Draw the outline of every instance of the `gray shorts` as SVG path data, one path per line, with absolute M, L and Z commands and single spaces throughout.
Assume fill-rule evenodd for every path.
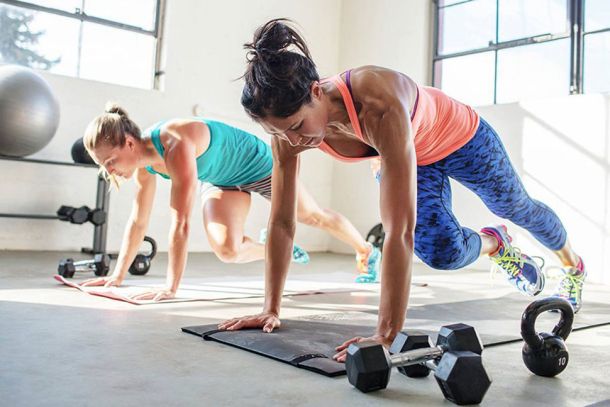
M 210 193 L 221 190 L 224 191 L 241 191 L 250 194 L 254 192 L 259 194 L 268 200 L 271 200 L 271 174 L 269 176 L 254 182 L 237 186 L 220 186 L 205 182 L 200 182 L 199 191 L 204 203 Z

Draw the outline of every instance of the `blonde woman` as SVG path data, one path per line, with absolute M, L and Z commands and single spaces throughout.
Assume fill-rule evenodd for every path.
M 187 262 L 187 242 L 191 223 L 190 216 L 198 185 L 202 197 L 204 228 L 213 251 L 223 262 L 242 263 L 265 259 L 265 245 L 244 235 L 244 225 L 251 203 L 251 193 L 255 192 L 271 200 L 271 175 L 273 163 L 270 147 L 254 135 L 220 122 L 201 118 L 173 119 L 157 123 L 142 133 L 121 107 L 111 104 L 103 114 L 95 118 L 88 126 L 84 138 L 84 145 L 91 156 L 112 180 L 134 177 L 137 187 L 130 218 L 126 226 L 117 264 L 111 276 L 88 280 L 84 285 L 120 286 L 148 228 L 156 184 L 156 174 L 171 181 L 169 255 L 166 287 L 160 290 L 143 293 L 133 298 L 140 300 L 160 300 L 174 298 Z M 351 246 L 357 254 L 358 282 L 376 282 L 381 256 L 379 250 L 364 240 L 351 223 L 342 215 L 329 209 L 322 209 L 299 182 L 296 214 L 299 222 L 322 229 Z M 304 263 L 308 261 L 308 254 L 295 244 L 290 255 L 292 261 Z

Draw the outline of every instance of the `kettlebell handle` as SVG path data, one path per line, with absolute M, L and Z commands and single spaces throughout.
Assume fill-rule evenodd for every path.
M 566 340 L 572 329 L 574 317 L 574 312 L 570 303 L 565 299 L 557 297 L 549 297 L 534 301 L 525 309 L 522 316 L 521 323 L 521 336 L 531 349 L 540 349 L 543 344 L 543 340 L 539 334 L 535 331 L 535 323 L 538 316 L 543 312 L 554 310 L 558 310 L 561 316 L 559 321 L 552 330 L 552 334 L 560 336 L 564 340 Z
M 143 240 L 151 245 L 151 249 L 149 254 L 146 255 L 146 258 L 147 257 L 151 260 L 154 258 L 157 252 L 157 246 L 156 241 L 152 238 L 153 237 L 145 236 Z

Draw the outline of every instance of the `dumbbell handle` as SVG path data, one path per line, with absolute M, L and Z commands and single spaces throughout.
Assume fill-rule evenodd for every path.
M 431 347 L 415 349 L 400 353 L 398 353 L 390 356 L 391 367 L 396 367 L 413 365 L 423 363 L 441 357 L 445 351 L 445 349 L 439 346 L 434 347 Z
M 90 259 L 88 260 L 84 260 L 73 262 L 73 265 L 76 267 L 94 267 L 95 265 L 95 260 Z

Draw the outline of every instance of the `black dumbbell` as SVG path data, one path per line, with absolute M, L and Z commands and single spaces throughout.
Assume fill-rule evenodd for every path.
M 568 350 L 565 342 L 571 331 L 574 318 L 573 306 L 566 300 L 558 297 L 549 297 L 532 302 L 524 311 L 521 322 L 521 335 L 525 342 L 522 351 L 523 360 L 528 369 L 533 373 L 540 376 L 552 377 L 562 372 L 567 366 L 569 358 Z M 546 311 L 560 311 L 560 320 L 553 329 L 551 334 L 547 333 L 536 333 L 535 324 L 538 315 Z
M 87 220 L 94 225 L 98 226 L 104 224 L 106 221 L 107 216 L 106 212 L 101 209 L 97 208 L 96 209 L 90 210 L 88 214 Z
M 433 347 L 419 348 L 391 355 L 385 349 L 382 345 L 372 342 L 363 342 L 351 344 L 348 349 L 346 364 L 347 375 L 350 383 L 363 392 L 368 392 L 382 389 L 387 387 L 392 367 L 423 366 L 428 370 L 435 370 L 435 377 L 445 398 L 457 404 L 476 404 L 481 402 L 491 383 L 489 376 L 483 366 L 481 356 L 476 352 L 450 349 L 451 344 L 457 341 L 450 338 L 448 342 Z M 457 330 L 453 331 L 452 326 L 442 327 L 447 337 L 454 336 L 461 345 L 465 342 L 461 337 L 462 324 L 456 324 Z M 397 342 L 403 345 L 406 341 L 400 337 Z M 475 347 L 476 343 L 468 343 L 467 347 Z M 477 334 L 476 339 L 481 344 Z
M 442 326 L 437 337 L 436 346 L 444 352 L 449 351 L 469 351 L 481 355 L 483 350 L 483 344 L 474 327 L 461 323 Z M 394 340 L 389 350 L 391 354 L 397 354 L 416 349 L 433 347 L 431 342 L 429 336 L 418 332 L 400 332 Z M 409 377 L 414 378 L 425 377 L 429 375 L 430 369 L 424 364 L 416 364 L 397 368 L 401 373 Z
M 150 243 L 150 253 L 146 254 L 141 253 L 137 254 L 129 269 L 129 273 L 133 275 L 145 275 L 149 270 L 151 266 L 151 260 L 155 257 L 157 250 L 157 245 L 155 240 L 149 236 L 145 236 L 144 241 Z
M 70 258 L 61 260 L 58 267 L 58 274 L 66 278 L 72 278 L 76 272 L 93 271 L 96 276 L 105 276 L 108 274 L 110 266 L 110 256 L 106 254 L 96 254 L 94 258 L 90 260 L 76 261 Z
M 58 219 L 64 221 L 68 221 L 74 224 L 81 224 L 85 223 L 88 219 L 90 210 L 87 206 L 83 206 L 76 208 L 69 206 L 62 205 L 56 212 Z

